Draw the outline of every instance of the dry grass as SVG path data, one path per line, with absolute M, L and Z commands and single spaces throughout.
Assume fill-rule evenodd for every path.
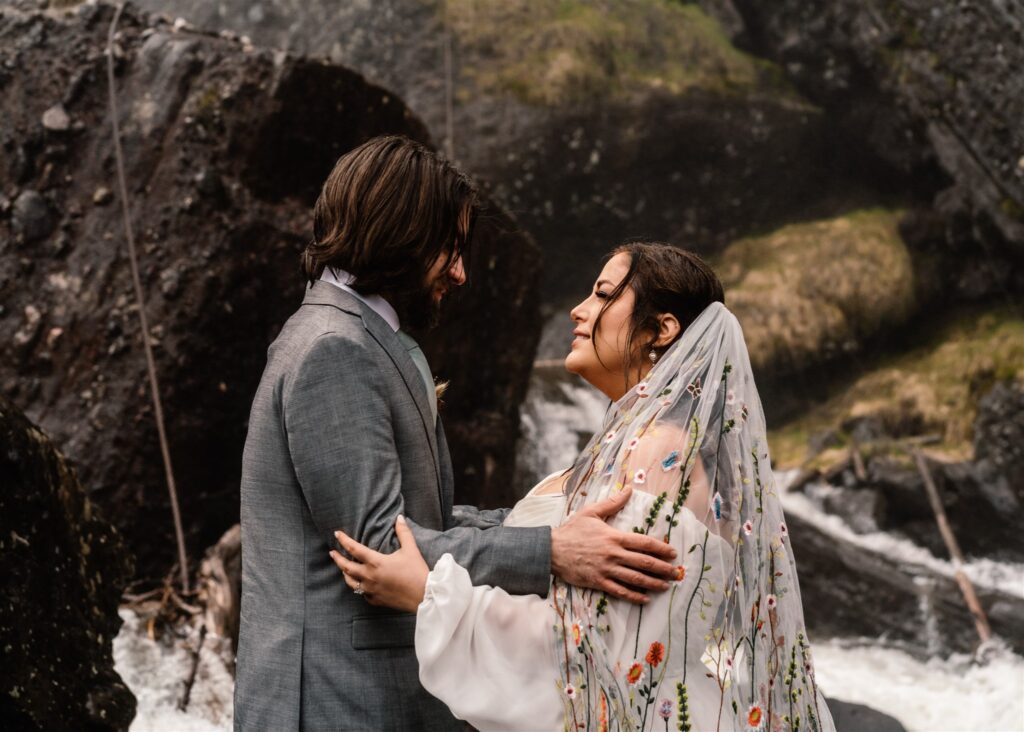
M 978 400 L 995 382 L 1010 379 L 1024 379 L 1024 315 L 1018 310 L 1003 308 L 986 311 L 963 313 L 942 324 L 931 324 L 932 331 L 922 344 L 904 353 L 883 359 L 828 400 L 811 409 L 801 417 L 772 432 L 769 437 L 775 464 L 784 467 L 800 464 L 807 456 L 808 436 L 827 430 L 835 430 L 841 443 L 848 439 L 840 426 L 851 417 L 869 416 L 877 418 L 892 432 L 899 436 L 912 433 L 941 435 L 941 442 L 934 450 L 951 459 L 968 459 L 972 454 L 972 430 Z M 829 455 L 820 458 L 827 462 Z

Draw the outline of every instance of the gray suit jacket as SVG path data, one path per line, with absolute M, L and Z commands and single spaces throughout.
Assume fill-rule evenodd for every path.
M 267 364 L 253 403 L 243 458 L 241 489 L 242 571 L 241 619 L 235 694 L 235 729 L 268 732 L 300 730 L 449 730 L 461 728 L 444 705 L 421 689 L 413 645 L 415 616 L 371 606 L 349 589 L 327 552 L 337 546 L 332 533 L 339 528 L 373 549 L 388 552 L 398 548 L 393 525 L 398 514 L 406 515 L 429 566 L 448 551 L 471 572 L 475 583 L 500 586 L 515 594 L 547 594 L 550 569 L 550 529 L 501 528 L 502 513 L 460 509 L 454 519 L 452 467 L 440 422 L 432 425 L 425 384 L 403 345 L 385 321 L 356 298 L 330 284 L 316 282 L 269 349 Z

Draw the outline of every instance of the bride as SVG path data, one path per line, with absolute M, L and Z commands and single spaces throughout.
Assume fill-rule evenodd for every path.
M 638 606 L 553 579 L 548 596 L 511 596 L 498 587 L 473 586 L 466 570 L 445 554 L 432 569 L 426 566 L 402 517 L 396 527 L 402 549 L 385 557 L 339 533 L 339 541 L 351 558 L 331 553 L 350 586 L 363 589 L 369 602 L 417 612 L 415 645 L 423 686 L 449 706 L 455 715 L 482 730 L 768 730 L 834 731 L 832 719 L 816 684 L 789 536 L 770 466 L 763 415 L 740 325 L 723 304 L 722 286 L 710 268 L 693 254 L 662 244 L 632 243 L 616 249 L 601 272 L 590 295 L 570 312 L 576 329 L 566 365 L 612 400 L 603 425 L 569 469 L 542 480 L 507 516 L 505 525 L 557 525 L 582 507 L 627 491 L 625 507 L 608 521 L 615 527 L 661 538 L 675 548 L 680 562 L 671 586 Z

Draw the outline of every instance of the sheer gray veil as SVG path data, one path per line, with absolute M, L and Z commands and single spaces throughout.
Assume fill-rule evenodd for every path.
M 834 730 L 832 719 L 817 688 L 790 539 L 770 463 L 764 417 L 741 328 L 733 314 L 721 303 L 713 303 L 690 325 L 643 380 L 610 407 L 600 431 L 580 453 L 567 484 L 567 516 L 630 485 L 635 492 L 622 516 L 632 530 L 662 539 L 678 549 L 677 581 L 643 608 L 556 582 L 551 600 L 559 619 L 554 628 L 553 642 L 562 673 L 556 682 L 563 693 L 567 729 L 667 729 L 670 717 L 676 729 Z

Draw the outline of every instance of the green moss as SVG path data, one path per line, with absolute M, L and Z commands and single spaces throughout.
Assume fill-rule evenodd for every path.
M 1004 197 L 1000 203 L 1000 209 L 1003 214 L 1018 221 L 1024 222 L 1024 205 L 1014 199 L 1009 197 Z
M 773 66 L 736 50 L 717 22 L 695 6 L 660 0 L 509 0 L 499 3 L 483 3 L 472 0 L 448 0 L 446 19 L 456 35 L 462 56 L 473 61 L 461 71 L 483 91 L 508 93 L 530 104 L 555 106 L 584 100 L 628 97 L 658 88 L 674 95 L 696 88 L 723 93 L 741 93 L 762 90 L 797 98 Z
M 800 464 L 806 457 L 808 436 L 834 429 L 843 443 L 847 440 L 840 426 L 850 418 L 868 416 L 877 418 L 898 436 L 910 434 L 937 434 L 941 440 L 935 449 L 951 458 L 962 459 L 970 457 L 973 424 L 978 400 L 998 381 L 1024 378 L 1024 312 L 1009 308 L 961 313 L 945 322 L 932 325 L 921 344 L 901 354 L 883 358 L 830 399 L 811 409 L 801 417 L 771 432 L 769 438 L 776 466 Z
M 801 372 L 825 364 L 842 355 L 858 350 L 864 341 L 883 330 L 906 320 L 916 308 L 912 259 L 897 230 L 901 212 L 875 209 L 854 212 L 833 219 L 789 225 L 767 235 L 740 240 L 729 246 L 714 264 L 726 288 L 726 302 L 743 324 L 754 367 L 761 373 Z
M 209 85 L 204 88 L 195 99 L 194 104 L 194 115 L 202 121 L 207 121 L 212 120 L 219 110 L 221 102 L 221 90 L 215 85 Z

